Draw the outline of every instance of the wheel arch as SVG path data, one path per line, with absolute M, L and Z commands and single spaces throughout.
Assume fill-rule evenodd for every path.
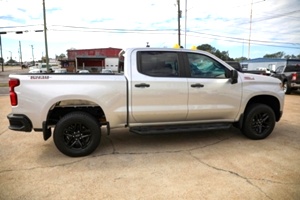
M 107 122 L 105 113 L 101 106 L 94 102 L 89 100 L 75 99 L 67 99 L 53 103 L 51 107 L 48 112 L 46 121 L 48 126 L 54 125 L 63 117 L 67 114 L 71 112 L 80 111 L 88 113 L 94 117 L 99 121 L 100 125 L 102 124 L 106 124 Z
M 257 95 L 259 96 L 255 96 L 250 99 L 249 100 L 245 107 L 244 111 L 241 115 L 238 122 L 233 124 L 235 127 L 242 128 L 245 115 L 245 113 L 250 106 L 258 103 L 268 105 L 273 110 L 275 114 L 275 118 L 277 122 L 280 120 L 282 112 L 281 114 L 280 109 L 280 101 L 276 97 L 269 95 Z
M 259 96 L 252 97 L 248 102 L 245 108 L 245 112 L 246 111 L 248 107 L 254 104 L 259 103 L 267 105 L 274 111 L 275 115 L 276 121 L 280 121 L 279 120 L 281 117 L 280 107 L 280 103 L 279 99 L 273 96 L 269 95 L 257 95 Z

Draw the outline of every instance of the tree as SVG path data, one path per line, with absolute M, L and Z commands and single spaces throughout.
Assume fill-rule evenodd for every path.
M 56 58 L 57 60 L 61 60 L 67 57 L 66 56 L 66 55 L 62 53 L 58 56 L 56 54 Z
M 215 48 L 208 44 L 203 44 L 199 46 L 197 46 L 198 51 L 199 50 L 201 50 L 206 51 L 210 53 L 215 54 L 216 50 Z
M 238 57 L 240 58 L 235 58 L 234 60 L 239 62 L 242 61 L 249 59 L 245 57 Z
M 263 58 L 282 58 L 286 55 L 285 54 L 284 52 L 276 52 L 278 53 L 268 54 L 264 55 Z
M 218 57 L 225 61 L 232 61 L 235 59 L 230 58 L 229 53 L 228 51 L 222 51 L 220 57 Z
M 16 61 L 11 58 L 5 63 L 8 65 L 16 65 L 17 61 Z
M 296 56 L 292 54 L 293 55 L 287 55 L 283 57 L 286 59 L 294 59 L 298 57 Z
M 210 45 L 208 44 L 203 44 L 199 46 L 197 46 L 198 51 L 199 50 L 201 50 L 206 51 L 212 54 L 213 54 L 219 58 L 225 61 L 233 61 L 233 59 L 229 57 L 229 52 L 227 51 L 222 51 L 218 50 Z
M 3 58 L 1 56 L 0 58 L 0 63 L 4 63 L 5 62 Z

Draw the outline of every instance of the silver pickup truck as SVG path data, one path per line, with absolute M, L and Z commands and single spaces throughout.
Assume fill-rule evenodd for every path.
M 153 48 L 129 48 L 119 54 L 124 58 L 124 74 L 116 74 L 11 74 L 9 83 L 12 111 L 8 116 L 10 130 L 30 132 L 33 130 L 43 132 L 44 141 L 53 135 L 55 146 L 64 154 L 75 157 L 88 155 L 94 151 L 100 143 L 101 135 L 101 126 L 106 127 L 109 133 L 111 129 L 127 127 L 129 131 L 140 134 L 149 134 L 165 132 L 174 132 L 195 131 L 228 128 L 232 125 L 241 130 L 244 135 L 252 139 L 262 139 L 267 137 L 273 130 L 283 113 L 284 93 L 280 80 L 270 77 L 239 72 L 226 63 L 207 52 L 183 49 Z

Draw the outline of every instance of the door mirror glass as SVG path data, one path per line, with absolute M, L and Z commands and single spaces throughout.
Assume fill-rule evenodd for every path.
M 234 84 L 238 82 L 238 72 L 236 70 L 232 70 L 230 71 L 231 73 L 231 84 Z

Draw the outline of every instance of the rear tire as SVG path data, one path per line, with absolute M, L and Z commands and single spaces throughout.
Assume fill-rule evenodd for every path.
M 269 106 L 262 104 L 252 104 L 246 111 L 242 129 L 242 133 L 248 138 L 257 140 L 259 139 L 263 139 L 269 136 L 272 132 L 275 126 L 276 121 L 274 112 Z
M 93 152 L 98 146 L 100 142 L 101 136 L 101 131 L 100 126 L 96 119 L 91 115 L 87 113 L 83 112 L 73 112 L 66 115 L 62 118 L 59 121 L 56 125 L 54 132 L 54 142 L 59 151 L 66 155 L 73 157 L 87 156 Z

